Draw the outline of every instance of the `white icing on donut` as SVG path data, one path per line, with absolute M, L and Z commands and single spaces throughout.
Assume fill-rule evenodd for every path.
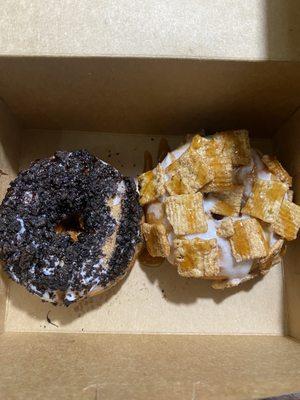
M 42 272 L 43 272 L 44 275 L 49 276 L 54 274 L 55 270 L 55 268 L 43 268 Z
M 265 165 L 262 161 L 258 153 L 254 150 L 252 152 L 252 156 L 256 169 L 256 175 L 258 179 L 267 180 L 271 180 L 272 173 L 271 175 L 270 171 L 269 173 Z
M 71 291 L 68 291 L 65 296 L 65 299 L 71 302 L 75 301 L 76 297 L 75 293 Z
M 147 213 L 149 214 L 151 213 L 154 215 L 155 219 L 159 220 L 162 218 L 163 218 L 164 213 L 162 203 L 158 202 L 157 202 L 150 204 L 147 209 Z
M 244 185 L 244 196 L 249 197 L 251 193 L 253 184 L 254 174 L 254 165 L 253 159 L 251 159 L 251 163 L 249 165 L 243 166 L 237 169 L 236 172 L 236 179 L 238 184 Z
M 49 301 L 50 300 L 50 296 L 48 292 L 49 291 L 45 291 L 43 295 L 42 296 L 43 299 Z
M 17 217 L 16 220 L 17 218 L 17 220 L 20 224 L 20 229 L 17 234 L 17 240 L 20 240 L 22 235 L 26 232 L 24 231 L 26 231 L 24 222 L 22 218 Z
M 214 207 L 218 200 L 218 199 L 211 194 L 207 195 L 209 196 L 203 198 L 203 206 L 205 213 L 210 213 L 211 209 Z
M 15 273 L 10 270 L 10 274 L 12 279 L 18 283 L 20 280 L 15 274 Z
M 168 153 L 164 160 L 161 162 L 161 166 L 164 168 L 166 168 L 174 161 L 175 157 L 171 155 L 173 154 L 172 153 Z
M 26 191 L 24 194 L 24 204 L 27 205 L 32 201 L 33 197 L 33 195 L 31 191 Z
M 203 240 L 216 239 L 218 245 L 220 257 L 219 256 L 220 275 L 232 282 L 238 283 L 243 278 L 248 275 L 254 260 L 253 259 L 240 262 L 237 262 L 233 256 L 229 240 L 218 236 L 216 230 L 221 221 L 216 220 L 211 217 L 211 211 L 218 200 L 214 194 L 209 194 L 203 196 L 203 207 L 205 212 L 208 217 L 207 221 L 208 227 L 207 232 L 184 235 L 183 238 L 187 240 L 198 238 Z M 235 173 L 236 183 L 244 186 L 243 200 L 245 203 L 252 191 L 253 184 L 256 179 L 271 180 L 272 175 L 262 161 L 257 151 L 251 149 L 252 158 L 250 164 L 248 165 L 235 168 Z M 165 215 L 163 207 L 163 202 L 168 195 L 159 197 L 159 201 L 148 205 L 147 210 L 147 214 L 152 213 L 156 219 L 165 224 L 168 234 L 168 239 L 171 249 L 170 254 L 167 259 L 172 265 L 174 262 L 174 241 L 176 237 L 170 224 Z M 166 168 L 177 159 L 188 149 L 190 142 L 169 153 L 167 155 L 160 165 L 164 168 Z M 278 240 L 278 237 L 267 224 L 261 224 L 265 233 L 266 238 L 271 246 Z M 249 216 L 243 215 L 236 217 L 230 217 L 235 221 L 249 218 Z M 165 178 L 169 179 L 166 173 Z
M 159 164 L 165 169 L 170 165 L 184 153 L 188 148 L 190 144 L 188 141 L 187 143 L 186 143 L 173 151 L 167 154 L 167 155 L 164 160 Z
M 126 190 L 125 186 L 124 181 L 120 181 L 117 187 L 117 191 L 116 195 L 112 198 L 112 205 L 115 206 L 120 204 L 122 199 L 122 194 L 123 196 Z

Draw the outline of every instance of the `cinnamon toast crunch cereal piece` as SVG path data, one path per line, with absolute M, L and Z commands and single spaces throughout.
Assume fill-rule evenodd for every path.
M 217 228 L 216 231 L 218 236 L 225 238 L 229 238 L 229 237 L 233 236 L 234 232 L 234 227 L 233 222 L 231 218 L 226 218 L 222 220 L 220 224 Z
M 175 253 L 174 251 L 175 259 L 175 264 L 178 268 L 178 272 L 181 276 L 199 278 L 214 278 L 219 274 L 218 253 L 218 248 L 216 239 L 204 240 L 198 238 L 191 240 L 182 239 L 177 239 L 174 241 Z
M 276 219 L 271 226 L 278 235 L 284 238 L 289 241 L 297 238 L 298 231 L 300 227 L 300 207 L 294 203 L 284 199 L 280 208 L 279 213 Z
M 159 165 L 154 169 L 144 173 L 138 177 L 138 181 L 140 189 L 140 205 L 144 205 L 154 201 L 165 193 L 164 178 L 165 180 L 164 173 L 164 169 Z
M 181 195 L 176 195 L 166 198 L 164 202 L 165 206 L 166 215 L 169 221 L 173 228 L 176 235 L 180 235 L 206 232 L 208 228 L 203 207 L 203 197 L 201 193 Z
M 288 189 L 287 185 L 279 181 L 267 181 L 258 179 L 255 183 L 251 194 L 242 210 L 242 213 L 258 218 L 266 222 L 271 223 L 275 221 L 279 212 L 284 196 Z
M 286 195 L 286 199 L 290 201 L 291 203 L 293 200 L 294 193 L 293 190 L 288 190 Z
M 219 281 L 214 281 L 211 286 L 213 289 L 222 290 L 229 288 L 233 288 L 238 286 L 241 284 L 260 276 L 266 275 L 269 271 L 270 270 L 257 270 L 256 272 L 250 273 L 245 276 L 241 278 L 237 278 Z
M 200 188 L 212 179 L 212 175 L 207 165 L 203 161 L 197 151 L 190 147 L 189 147 L 184 154 L 172 163 L 166 170 L 166 171 L 170 177 L 170 179 L 166 184 L 167 191 L 172 195 L 177 194 L 182 194 L 193 193 L 197 192 Z
M 270 248 L 268 254 L 264 257 L 259 259 L 254 262 L 252 267 L 251 270 L 259 269 L 260 270 L 265 270 L 269 269 L 280 262 L 280 258 L 284 243 L 284 239 L 278 239 Z
M 214 136 L 217 141 L 219 141 L 225 152 L 229 155 L 234 166 L 243 165 L 248 165 L 251 160 L 251 151 L 249 139 L 249 135 L 247 130 L 235 130 L 231 131 L 227 131 L 216 133 Z
M 285 183 L 290 187 L 292 186 L 292 178 L 288 173 L 283 167 L 281 163 L 278 161 L 276 157 L 267 155 L 262 156 L 262 160 L 272 174 L 273 174 L 281 181 Z
M 234 222 L 234 234 L 229 238 L 233 255 L 237 262 L 264 257 L 268 254 L 269 246 L 264 234 L 263 230 L 260 224 L 257 220 L 253 218 L 248 219 L 240 220 Z
M 208 167 L 212 175 L 212 181 L 204 185 L 201 191 L 206 193 L 213 192 L 222 192 L 226 191 L 231 190 L 234 185 L 234 174 L 231 160 L 231 156 L 227 153 L 223 151 L 223 147 L 221 143 L 213 138 L 209 139 L 197 135 L 192 139 L 191 147 L 195 149 L 200 155 L 204 162 Z
M 170 246 L 168 241 L 166 229 L 164 225 L 160 224 L 152 224 L 144 223 L 142 226 L 142 230 L 145 240 L 147 249 L 149 253 L 153 257 L 165 257 L 169 256 L 170 252 Z
M 221 194 L 215 194 L 218 199 L 216 203 L 211 210 L 213 213 L 225 216 L 236 216 L 239 214 L 241 207 L 244 188 L 241 184 L 236 186 L 229 192 L 225 192 Z

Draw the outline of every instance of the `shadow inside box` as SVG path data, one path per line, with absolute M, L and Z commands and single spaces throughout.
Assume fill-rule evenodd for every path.
M 45 328 L 50 324 L 59 328 L 67 325 L 86 314 L 96 309 L 100 308 L 114 296 L 117 294 L 127 279 L 129 274 L 127 274 L 123 279 L 118 282 L 111 288 L 99 295 L 83 299 L 67 307 L 55 305 L 51 303 L 43 301 L 37 296 L 30 293 L 22 286 L 12 281 L 5 277 L 5 279 L 10 286 L 10 293 L 14 293 L 8 297 L 10 297 L 10 302 L 13 307 L 26 313 L 35 319 L 40 320 L 41 326 Z
M 111 288 L 99 295 L 81 300 L 67 307 L 57 306 L 47 302 L 42 302 L 39 297 L 31 294 L 23 287 L 10 280 L 5 276 L 4 279 L 10 287 L 10 302 L 12 307 L 21 311 L 40 321 L 40 328 L 48 328 L 49 324 L 58 328 L 66 326 L 85 315 L 96 309 L 100 309 L 103 305 L 111 300 L 119 291 L 128 278 L 129 274 Z M 166 302 L 178 304 L 191 304 L 202 298 L 210 298 L 217 304 L 219 304 L 229 297 L 237 294 L 242 291 L 249 291 L 261 278 L 251 280 L 238 287 L 224 290 L 216 290 L 211 287 L 211 281 L 191 278 L 184 278 L 179 276 L 175 267 L 166 262 L 158 267 L 153 267 L 147 266 L 139 262 L 133 268 L 140 268 L 144 273 L 147 279 L 154 285 L 158 284 L 161 291 Z
M 193 303 L 202 298 L 210 298 L 217 304 L 221 303 L 227 298 L 243 291 L 249 292 L 255 284 L 263 278 L 261 277 L 256 278 L 244 283 L 240 286 L 223 290 L 216 290 L 211 287 L 212 281 L 203 279 L 185 278 L 179 275 L 175 266 L 172 265 L 165 261 L 159 266 L 148 266 L 140 262 L 140 266 L 152 284 L 157 282 L 161 290 L 166 301 L 178 304 L 188 304 Z

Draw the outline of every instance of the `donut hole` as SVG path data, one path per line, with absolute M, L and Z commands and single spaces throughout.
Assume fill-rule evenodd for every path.
M 70 215 L 66 216 L 57 224 L 55 228 L 55 232 L 58 234 L 69 234 L 69 235 L 73 241 L 77 241 L 78 240 L 78 236 L 83 232 L 84 232 L 84 226 L 82 217 L 79 213 L 75 213 Z
M 212 215 L 213 219 L 217 220 L 221 220 L 225 217 L 219 214 L 213 213 L 210 215 Z

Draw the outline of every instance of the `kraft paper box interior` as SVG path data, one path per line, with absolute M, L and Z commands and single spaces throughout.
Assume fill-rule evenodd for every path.
M 0 298 L 0 399 L 209 399 L 256 399 L 300 390 L 300 246 L 298 240 L 290 243 L 281 265 L 274 267 L 264 279 L 250 281 L 237 288 L 221 292 L 211 289 L 210 282 L 181 278 L 167 262 L 157 268 L 146 267 L 137 261 L 131 272 L 125 280 L 101 296 L 88 299 L 66 308 L 53 306 L 28 293 L 21 287 L 1 275 Z M 189 59 L 177 54 L 176 58 L 166 57 L 66 56 L 55 54 L 51 58 L 36 54 L 24 56 L 14 49 L 17 56 L 0 56 L 0 168 L 7 174 L 0 177 L 1 198 L 20 169 L 28 167 L 32 160 L 50 155 L 58 149 L 71 150 L 85 148 L 116 167 L 123 173 L 135 176 L 143 171 L 146 151 L 156 161 L 162 141 L 174 148 L 184 141 L 185 136 L 203 128 L 209 131 L 229 128 L 248 128 L 255 147 L 278 156 L 294 178 L 295 202 L 300 203 L 300 64 L 290 53 L 296 38 L 293 31 L 293 40 L 284 55 L 285 60 L 276 59 L 279 53 L 273 52 L 274 60 L 250 60 L 231 60 L 214 60 L 206 53 L 206 59 Z

